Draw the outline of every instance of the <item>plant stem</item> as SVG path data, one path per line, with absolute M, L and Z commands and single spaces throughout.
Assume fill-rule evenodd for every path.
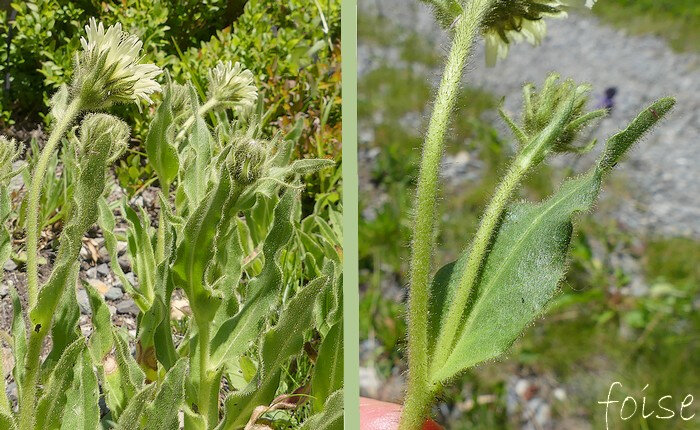
M 21 386 L 21 396 L 19 404 L 20 408 L 20 413 L 19 430 L 34 430 L 34 425 L 36 409 L 36 393 L 38 382 L 38 373 L 41 350 L 46 331 L 42 329 L 41 333 L 37 333 L 32 330 L 29 336 L 29 343 L 26 355 L 24 382 Z
M 39 206 L 42 187 L 48 164 L 53 153 L 65 133 L 81 110 L 80 98 L 75 98 L 68 106 L 65 113 L 57 123 L 41 153 L 33 174 L 27 197 L 26 241 L 27 265 L 27 285 L 29 309 L 33 308 L 36 303 L 38 295 L 38 241 L 41 231 L 39 224 Z
M 210 347 L 210 343 L 209 339 L 210 335 L 210 329 L 209 324 L 206 320 L 201 323 L 198 323 L 198 337 L 199 343 L 198 347 L 199 357 L 199 389 L 198 406 L 200 414 L 209 420 L 210 411 L 209 410 L 210 406 L 209 402 L 211 393 L 210 394 L 211 389 L 208 374 Z
M 412 254 L 410 264 L 410 285 L 408 331 L 409 376 L 408 381 L 406 403 L 399 427 L 400 430 L 408 430 L 419 429 L 427 413 L 435 391 L 430 386 L 428 374 L 428 355 L 427 326 L 429 293 L 428 288 L 431 269 L 431 259 L 434 245 L 435 213 L 440 162 L 442 157 L 445 135 L 458 90 L 463 70 L 483 17 L 493 0 L 472 0 L 465 5 L 464 12 L 456 26 L 454 38 L 436 98 L 425 141 L 417 189 L 412 244 Z
M 187 118 L 187 119 L 183 124 L 182 128 L 177 135 L 175 140 L 179 141 L 184 138 L 187 131 L 191 128 L 194 123 L 196 118 L 202 117 L 211 110 L 217 107 L 219 103 L 215 98 L 212 98 L 199 107 L 196 113 Z

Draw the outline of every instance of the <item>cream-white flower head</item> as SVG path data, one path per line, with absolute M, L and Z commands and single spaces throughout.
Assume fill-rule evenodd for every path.
M 484 25 L 484 36 L 486 44 L 486 62 L 488 66 L 494 66 L 498 60 L 503 59 L 507 56 L 510 42 L 516 42 L 526 41 L 533 45 L 540 45 L 546 34 L 546 22 L 544 18 L 565 18 L 569 9 L 586 7 L 590 9 L 597 0 L 497 0 L 491 10 L 486 15 Z
M 88 106 L 86 108 L 102 108 L 114 103 L 123 103 L 134 102 L 138 104 L 141 99 L 152 104 L 150 95 L 161 90 L 160 84 L 153 79 L 163 71 L 154 64 L 139 64 L 142 44 L 138 37 L 122 30 L 122 25 L 118 23 L 106 29 L 92 17 L 86 27 L 86 37 L 80 38 L 83 50 L 76 54 L 76 70 L 72 87 Z
M 252 109 L 257 99 L 257 89 L 254 84 L 254 77 L 251 71 L 243 68 L 241 64 L 237 62 L 233 65 L 230 61 L 226 62 L 219 61 L 215 67 L 209 70 L 208 77 L 209 84 L 208 89 L 208 96 L 210 100 L 214 99 L 218 103 L 228 108 L 234 109 L 240 112 L 245 112 Z

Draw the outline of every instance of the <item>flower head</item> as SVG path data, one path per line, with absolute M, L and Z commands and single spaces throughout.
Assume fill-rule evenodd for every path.
M 506 58 L 511 42 L 517 42 L 526 41 L 534 45 L 540 44 L 546 33 L 546 26 L 545 17 L 558 18 L 563 18 L 567 16 L 567 10 L 574 8 L 586 7 L 591 8 L 596 0 L 496 0 L 491 8 L 486 14 L 482 23 L 486 47 L 486 61 L 488 66 L 494 66 L 498 59 Z
M 208 91 L 208 95 L 209 99 L 215 99 L 217 103 L 229 108 L 233 108 L 239 112 L 244 112 L 250 110 L 257 100 L 257 89 L 254 84 L 254 78 L 251 71 L 243 68 L 241 64 L 237 62 L 233 64 L 229 61 L 224 63 L 219 61 L 215 67 L 209 70 L 208 77 L 209 84 Z
M 161 86 L 153 79 L 163 71 L 154 64 L 139 64 L 142 44 L 138 37 L 123 31 L 120 22 L 106 29 L 92 17 L 85 28 L 87 36 L 80 39 L 83 49 L 75 55 L 75 73 L 72 84 L 73 95 L 80 97 L 86 109 L 101 109 L 116 103 L 138 102 L 142 100 L 152 103 L 150 94 L 160 91 Z

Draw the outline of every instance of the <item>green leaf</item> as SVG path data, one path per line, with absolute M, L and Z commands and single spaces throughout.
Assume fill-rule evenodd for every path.
M 224 170 L 220 178 L 219 183 L 211 186 L 205 197 L 195 211 L 190 216 L 186 223 L 182 234 L 183 238 L 178 247 L 175 260 L 172 267 L 173 280 L 176 287 L 182 288 L 188 296 L 194 314 L 197 319 L 212 321 L 221 302 L 222 298 L 209 287 L 205 285 L 204 276 L 206 268 L 214 254 L 214 246 L 216 233 L 221 228 L 218 223 L 223 222 L 230 223 L 235 217 L 230 213 L 238 193 L 233 189 L 229 175 Z
M 98 202 L 105 188 L 106 170 L 106 164 L 111 152 L 114 137 L 108 131 L 96 136 L 91 136 L 90 142 L 82 142 L 82 151 L 79 157 L 79 172 L 73 195 L 73 203 L 71 207 L 71 215 L 65 226 L 60 238 L 60 246 L 53 270 L 46 284 L 40 290 L 37 303 L 30 311 L 31 328 L 41 335 L 45 335 L 49 328 L 58 302 L 71 280 L 75 281 L 74 274 L 79 268 L 78 258 L 82 243 L 82 235 L 97 221 L 98 207 Z M 112 117 L 105 116 L 105 121 L 125 125 Z M 81 139 L 83 134 L 91 135 L 81 128 Z M 86 119 L 82 126 L 85 128 Z
M 11 414 L 9 414 L 6 412 L 0 412 L 0 428 L 5 429 L 11 430 L 15 430 L 18 428 L 17 427 L 13 418 Z
M 262 405 L 269 405 L 273 399 L 278 387 L 282 368 L 290 358 L 300 353 L 304 342 L 304 329 L 313 327 L 313 303 L 315 299 L 328 285 L 331 280 L 326 277 L 319 277 L 300 290 L 288 303 L 282 311 L 277 324 L 264 335 L 262 343 L 258 373 L 244 391 L 231 393 L 225 401 L 225 416 L 218 429 L 236 429 L 244 427 L 255 407 Z
M 110 257 L 110 266 L 112 270 L 124 287 L 126 291 L 134 300 L 140 309 L 147 309 L 148 305 L 146 298 L 134 288 L 126 277 L 121 267 L 118 262 L 117 238 L 114 234 L 114 230 L 116 225 L 114 215 L 105 198 L 101 197 L 98 203 L 98 223 L 102 231 L 105 242 L 105 246 Z
M 6 223 L 11 212 L 11 205 L 9 193 L 6 187 L 0 184 L 0 267 L 2 267 L 9 258 L 11 254 L 12 239 L 9 231 L 7 228 Z
M 148 215 L 143 207 L 139 207 L 141 212 L 140 216 L 124 201 L 121 209 L 129 225 L 127 239 L 129 255 L 131 259 L 133 267 L 133 271 L 139 281 L 139 292 L 143 295 L 148 307 L 152 303 L 155 293 L 156 260 L 152 240 L 150 221 Z
M 38 403 L 36 417 L 36 429 L 59 429 L 61 424 L 67 399 L 66 394 L 73 380 L 75 364 L 85 348 L 85 339 L 81 336 L 66 349 L 56 365 L 53 372 L 46 385 L 42 395 Z
M 162 103 L 159 106 L 153 119 L 150 123 L 144 146 L 150 163 L 153 167 L 157 174 L 162 187 L 172 183 L 177 176 L 179 165 L 179 160 L 177 150 L 173 144 L 174 137 L 168 130 L 172 123 L 174 118 L 171 104 L 172 100 L 172 93 L 171 86 L 167 85 L 165 90 Z M 170 84 L 170 78 L 168 74 L 168 81 Z
M 122 413 L 144 383 L 145 375 L 131 355 L 128 343 L 124 338 L 120 330 L 114 330 L 112 333 L 115 350 L 114 355 L 109 355 L 103 360 L 104 376 L 105 382 L 103 386 L 106 392 L 105 400 L 115 419 L 120 418 Z
M 333 160 L 323 159 L 303 159 L 294 161 L 289 167 L 290 174 L 294 174 L 305 175 L 314 173 L 324 168 L 332 167 L 336 164 Z
M 80 316 L 80 309 L 77 302 L 76 295 L 76 289 L 74 288 L 66 288 L 60 301 L 52 323 L 51 329 L 52 349 L 42 365 L 42 380 L 46 380 L 50 374 L 54 366 L 58 361 L 66 348 L 76 340 L 80 335 L 78 324 L 78 320 Z M 75 286 L 77 281 L 78 273 L 74 271 L 67 282 L 68 285 Z
M 182 358 L 169 370 L 153 403 L 148 406 L 145 411 L 145 420 L 144 428 L 150 430 L 168 430 L 179 428 L 178 413 L 184 400 L 184 384 L 187 371 L 187 358 Z
M 457 338 L 444 363 L 432 362 L 430 378 L 433 384 L 443 384 L 466 369 L 503 354 L 531 321 L 544 311 L 566 270 L 566 258 L 573 229 L 572 218 L 576 213 L 589 211 L 597 199 L 602 179 L 617 163 L 627 150 L 670 110 L 674 99 L 662 99 L 643 111 L 625 130 L 610 138 L 597 165 L 582 176 L 566 181 L 554 195 L 537 204 L 527 202 L 510 205 L 505 214 L 484 262 L 482 271 L 464 315 Z M 440 335 L 449 303 L 461 278 L 466 255 L 455 264 L 447 266 L 437 273 L 432 286 L 432 306 L 429 324 L 429 339 Z
M 211 348 L 212 354 L 211 365 L 216 369 L 227 361 L 235 359 L 247 350 L 251 342 L 259 336 L 262 323 L 268 315 L 278 296 L 282 285 L 282 273 L 278 260 L 279 252 L 289 241 L 293 233 L 292 215 L 296 193 L 287 191 L 282 197 L 275 209 L 274 222 L 263 245 L 263 252 L 265 264 L 261 273 L 249 282 L 244 305 L 237 314 L 222 324 L 211 341 Z
M 344 368 L 343 361 L 343 325 L 341 321 L 333 325 L 323 340 L 319 349 L 311 384 L 313 400 L 314 411 L 319 412 L 324 408 L 324 404 L 333 392 L 342 389 L 343 385 L 343 374 Z
M 13 306 L 13 318 L 11 327 L 11 331 L 14 343 L 13 350 L 15 361 L 13 371 L 14 380 L 16 380 L 19 391 L 23 385 L 25 370 L 25 365 L 27 350 L 26 325 L 22 313 L 22 306 L 20 298 L 15 288 L 10 288 L 10 292 Z M 19 393 L 21 398 L 21 390 Z
M 100 421 L 99 398 L 99 392 L 97 378 L 93 371 L 89 353 L 85 349 L 74 369 L 75 375 L 73 386 L 67 394 L 67 399 L 64 416 L 61 425 L 61 430 L 72 430 L 76 429 L 95 430 L 99 428 Z
M 343 430 L 344 426 L 344 415 L 343 392 L 342 390 L 337 390 L 330 395 L 323 408 L 322 412 L 311 416 L 304 422 L 300 429 L 301 430 Z
M 107 306 L 101 294 L 89 283 L 85 283 L 84 286 L 87 293 L 90 306 L 92 313 L 91 320 L 94 329 L 88 343 L 88 348 L 92 356 L 93 360 L 98 366 L 102 366 L 103 362 L 111 351 L 114 345 L 111 321 L 111 315 Z
M 140 391 L 130 398 L 128 404 L 119 418 L 117 422 L 117 430 L 138 430 L 142 428 L 141 422 L 141 418 L 148 405 L 152 402 L 156 395 L 157 387 L 155 383 L 144 385 Z
M 187 138 L 187 143 L 182 154 L 186 154 L 181 183 L 182 189 L 187 197 L 187 202 L 190 214 L 192 213 L 205 196 L 207 188 L 212 159 L 212 144 L 213 140 L 206 123 L 201 117 L 196 115 L 194 124 L 188 133 Z M 194 89 L 191 84 L 189 87 L 190 97 L 193 112 L 197 112 L 199 108 L 198 103 L 198 99 Z
M 0 381 L 0 416 L 4 414 L 11 417 L 12 416 L 12 412 L 9 400 L 7 395 L 6 388 L 6 384 L 4 371 L 5 367 L 4 368 L 5 359 L 4 354 L 4 350 L 0 345 L 0 365 L 2 370 Z M 0 422 L 3 420 L 0 417 Z

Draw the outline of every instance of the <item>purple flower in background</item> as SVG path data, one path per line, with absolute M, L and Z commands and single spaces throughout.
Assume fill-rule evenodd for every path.
M 617 93 L 617 87 L 610 87 L 605 90 L 603 97 L 602 96 L 600 100 L 597 107 L 606 109 L 610 112 L 614 109 L 615 103 L 614 98 Z

